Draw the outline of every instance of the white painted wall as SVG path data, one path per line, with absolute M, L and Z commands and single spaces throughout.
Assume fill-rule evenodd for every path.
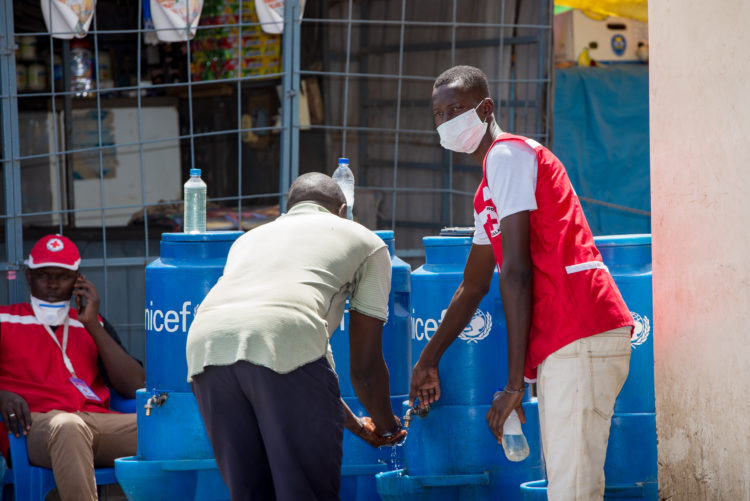
M 656 405 L 659 464 L 660 499 L 676 500 L 750 500 L 750 274 L 750 2 L 739 0 L 708 2 L 704 0 L 650 0 L 649 5 L 650 63 L 650 109 Z

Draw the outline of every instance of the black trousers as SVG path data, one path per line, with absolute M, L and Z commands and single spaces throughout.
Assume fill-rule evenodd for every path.
M 227 366 L 210 366 L 193 379 L 192 386 L 222 476 L 229 488 L 232 501 L 290 501 L 339 500 L 344 414 L 337 377 L 324 357 L 286 374 L 279 374 L 265 367 L 243 361 Z

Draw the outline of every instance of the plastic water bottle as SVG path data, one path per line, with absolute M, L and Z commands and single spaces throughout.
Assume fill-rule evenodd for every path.
M 89 42 L 83 39 L 75 39 L 70 44 L 70 65 L 71 91 L 75 92 L 75 97 L 91 97 L 94 86 L 94 80 L 95 74 L 93 70 L 92 59 L 92 55 Z
M 527 441 L 523 433 L 517 411 L 513 410 L 504 423 L 503 430 L 502 445 L 506 456 L 508 460 L 515 462 L 521 461 L 527 458 L 529 454 L 529 449 Z
M 332 177 L 343 191 L 347 205 L 347 218 L 352 221 L 353 218 L 354 192 L 354 177 L 349 165 L 349 160 L 346 158 L 339 158 L 337 168 L 334 172 Z
M 184 185 L 184 233 L 204 233 L 206 230 L 206 198 L 207 186 L 201 178 L 201 169 L 190 169 L 190 178 Z

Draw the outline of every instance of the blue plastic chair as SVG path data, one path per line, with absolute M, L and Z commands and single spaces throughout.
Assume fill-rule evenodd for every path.
M 31 465 L 28 456 L 26 437 L 22 435 L 17 437 L 9 432 L 9 456 L 11 460 L 11 468 L 5 470 L 2 501 L 15 499 L 15 501 L 44 501 L 47 495 L 56 485 L 52 469 Z M 126 413 L 135 412 L 135 399 L 126 399 L 111 389 L 110 405 L 111 409 Z M 111 468 L 95 468 L 96 485 L 99 489 L 104 485 L 114 484 L 118 483 L 115 474 L 115 469 Z M 9 496 L 9 485 L 13 486 L 13 497 Z

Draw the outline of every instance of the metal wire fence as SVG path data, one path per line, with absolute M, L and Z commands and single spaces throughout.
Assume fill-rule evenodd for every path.
M 440 149 L 431 116 L 430 95 L 435 76 L 454 64 L 472 64 L 488 73 L 502 128 L 548 143 L 552 4 L 546 0 L 308 0 L 303 8 L 298 0 L 284 2 L 283 35 L 268 34 L 258 19 L 254 0 L 205 0 L 200 24 L 189 42 L 154 43 L 160 31 L 151 26 L 147 7 L 165 2 L 98 1 L 90 28 L 84 38 L 59 38 L 82 35 L 71 27 L 45 24 L 39 3 L 9 0 L 0 7 L 0 110 L 3 246 L 0 250 L 0 268 L 6 274 L 0 297 L 5 303 L 27 300 L 28 292 L 23 275 L 23 260 L 36 239 L 49 232 L 65 233 L 77 243 L 83 255 L 82 270 L 99 287 L 102 313 L 115 325 L 132 353 L 143 358 L 144 267 L 157 257 L 161 232 L 181 230 L 182 186 L 190 168 L 201 168 L 209 189 L 209 230 L 249 229 L 284 212 L 287 188 L 299 173 L 312 171 L 333 172 L 338 156 L 350 157 L 356 179 L 355 218 L 372 229 L 394 229 L 398 253 L 416 265 L 422 257 L 421 238 L 447 226 L 471 224 L 471 199 L 482 172 L 467 160 Z M 91 75 L 82 78 L 80 64 L 89 65 Z

